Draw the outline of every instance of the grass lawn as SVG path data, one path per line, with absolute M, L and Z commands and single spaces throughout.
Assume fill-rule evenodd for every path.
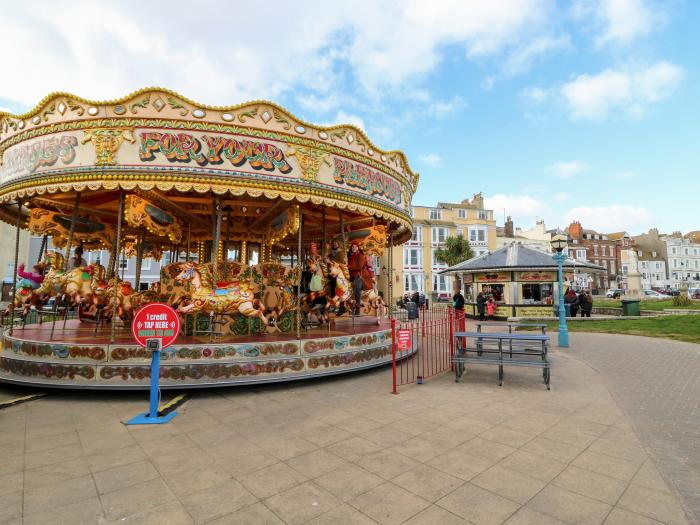
M 661 311 L 665 309 L 689 309 L 700 310 L 700 300 L 693 300 L 691 305 L 686 307 L 677 307 L 673 305 L 673 299 L 645 299 L 641 301 L 640 306 L 642 310 Z M 599 299 L 595 298 L 593 305 L 595 307 L 614 307 L 621 308 L 621 303 L 620 299 Z
M 592 332 L 635 335 L 666 338 L 700 344 L 700 315 L 670 315 L 662 317 L 642 318 L 633 318 L 617 320 L 583 321 L 579 322 L 573 321 L 566 323 L 570 332 Z M 548 332 L 555 333 L 558 328 L 558 322 L 548 322 Z

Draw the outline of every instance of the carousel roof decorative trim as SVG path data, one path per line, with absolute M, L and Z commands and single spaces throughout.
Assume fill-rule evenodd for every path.
M 514 242 L 495 251 L 459 263 L 440 272 L 440 274 L 457 273 L 478 273 L 486 271 L 520 271 L 543 270 L 556 270 L 558 266 L 551 254 Z M 567 269 L 573 269 L 590 270 L 595 272 L 607 270 L 604 267 L 590 263 L 577 261 L 568 257 L 562 266 Z
M 102 101 L 91 100 L 65 92 L 52 92 L 41 100 L 32 110 L 20 115 L 0 111 L 0 159 L 2 158 L 3 142 L 28 130 L 62 121 L 103 119 L 107 117 L 132 117 L 140 113 L 155 112 L 151 118 L 167 118 L 159 115 L 164 110 L 180 120 L 201 121 L 262 129 L 281 128 L 280 132 L 331 144 L 359 153 L 392 169 L 400 168 L 415 193 L 420 175 L 412 171 L 404 153 L 399 150 L 382 150 L 374 144 L 363 130 L 351 124 L 342 124 L 331 126 L 323 126 L 303 121 L 278 104 L 265 100 L 257 100 L 229 106 L 220 106 L 200 104 L 172 90 L 158 87 L 145 87 L 118 99 Z M 111 113 L 107 114 L 106 107 L 111 107 Z M 219 113 L 211 116 L 207 111 Z M 266 106 L 261 112 L 259 106 Z

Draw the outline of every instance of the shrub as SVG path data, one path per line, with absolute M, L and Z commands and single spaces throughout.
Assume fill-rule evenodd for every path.
M 673 301 L 673 306 L 676 307 L 688 307 L 692 305 L 692 302 L 690 298 L 685 294 L 681 294 L 677 296 L 674 296 Z

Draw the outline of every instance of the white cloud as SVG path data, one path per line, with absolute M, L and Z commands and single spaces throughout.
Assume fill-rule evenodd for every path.
M 353 125 L 363 130 L 366 130 L 364 120 L 360 117 L 356 115 L 349 114 L 342 110 L 339 110 L 336 114 L 334 118 L 329 122 L 322 124 L 326 126 L 331 126 L 341 124 L 348 124 Z
M 423 163 L 428 165 L 434 167 L 438 165 L 442 162 L 442 158 L 438 155 L 434 153 L 430 153 L 428 154 L 424 154 L 419 156 L 419 160 Z
M 574 17 L 580 21 L 591 19 L 598 35 L 595 40 L 598 47 L 608 44 L 623 45 L 629 45 L 637 39 L 647 36 L 665 25 L 667 16 L 658 3 L 647 0 L 580 0 L 574 4 L 573 11 Z
M 456 96 L 447 101 L 434 101 L 429 104 L 427 109 L 427 113 L 437 118 L 443 118 L 466 106 L 463 98 Z
M 597 230 L 601 232 L 608 232 L 612 229 L 618 231 L 622 230 L 629 231 L 641 231 L 653 226 L 654 220 L 653 214 L 645 208 L 625 205 L 612 205 L 610 206 L 586 206 L 571 208 L 565 215 L 565 223 L 568 224 L 572 221 L 576 220 L 581 222 L 585 227 Z
M 539 199 L 526 195 L 500 194 L 484 197 L 484 204 L 486 209 L 490 209 L 494 211 L 494 215 L 499 218 L 503 215 L 510 215 L 516 224 L 530 224 L 534 223 L 536 219 L 548 214 L 548 208 Z
M 296 2 L 268 1 L 262 24 L 236 24 L 235 30 L 226 31 L 225 16 L 260 11 L 256 0 L 239 0 L 234 10 L 223 10 L 219 1 L 203 0 L 197 4 L 198 23 L 193 23 L 193 14 L 179 7 L 164 10 L 159 4 L 149 3 L 76 0 L 58 8 L 50 1 L 17 2 L 0 16 L 0 33 L 5 41 L 18 43 L 3 59 L 3 71 L 12 71 L 14 80 L 3 84 L 3 98 L 33 105 L 51 90 L 69 91 L 91 98 L 117 98 L 139 87 L 161 84 L 208 104 L 226 104 L 260 98 L 278 99 L 294 91 L 309 93 L 299 102 L 306 108 L 316 107 L 334 112 L 339 106 L 332 93 L 357 93 L 370 98 L 392 97 L 409 91 L 412 82 L 420 84 L 441 62 L 448 48 L 460 47 L 468 58 L 475 60 L 501 59 L 503 55 L 526 46 L 542 28 L 548 28 L 555 9 L 552 0 L 493 0 L 489 2 L 439 1 L 427 8 L 422 0 L 375 2 L 371 0 L 329 3 L 318 0 Z M 261 39 L 261 30 L 270 32 Z M 41 67 L 35 61 L 42 56 Z
M 546 167 L 546 171 L 557 178 L 567 179 L 573 178 L 590 169 L 587 165 L 579 161 L 570 161 L 568 162 L 556 162 Z
M 683 80 L 685 73 L 681 67 L 662 60 L 649 67 L 635 70 L 618 70 L 608 69 L 594 75 L 582 74 L 562 86 L 560 91 L 573 119 L 603 121 L 612 111 L 619 110 L 631 116 L 641 116 L 649 105 L 660 101 L 670 96 Z
M 516 75 L 530 70 L 535 62 L 540 58 L 558 51 L 562 51 L 570 48 L 571 44 L 569 36 L 565 34 L 557 36 L 540 36 L 526 42 L 512 52 L 506 61 L 505 66 L 506 73 L 510 75 Z
M 541 105 L 545 103 L 548 99 L 550 95 L 548 91 L 544 89 L 537 87 L 531 87 L 523 89 L 520 93 L 520 96 L 525 102 L 536 105 Z
M 561 192 L 553 195 L 552 200 L 557 203 L 562 203 L 566 201 L 570 198 L 570 193 Z

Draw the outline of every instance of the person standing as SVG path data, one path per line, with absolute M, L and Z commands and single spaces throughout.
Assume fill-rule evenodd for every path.
M 486 305 L 489 320 L 494 320 L 494 316 L 496 308 L 496 304 L 493 298 L 491 297 L 490 297 Z
M 367 264 L 367 259 L 360 249 L 358 241 L 353 241 L 348 256 L 348 263 L 347 265 L 350 276 L 355 303 L 354 308 L 353 315 L 359 315 L 360 312 L 361 296 L 363 288 L 363 273 Z
M 74 252 L 74 256 L 70 258 L 68 265 L 68 271 L 73 269 L 86 267 L 87 263 L 83 257 L 83 250 L 82 246 L 77 246 Z
M 578 310 L 580 305 L 579 298 L 576 293 L 572 288 L 569 288 L 566 293 L 564 297 L 564 303 L 569 305 L 570 309 L 570 317 L 576 317 Z
M 579 297 L 580 306 L 581 310 L 581 317 L 591 317 L 591 315 L 593 304 L 593 299 L 588 290 L 585 290 Z
M 483 293 L 480 292 L 477 297 L 476 304 L 477 302 L 477 310 L 479 317 L 480 322 L 485 320 L 485 315 L 486 301 L 484 297 Z

